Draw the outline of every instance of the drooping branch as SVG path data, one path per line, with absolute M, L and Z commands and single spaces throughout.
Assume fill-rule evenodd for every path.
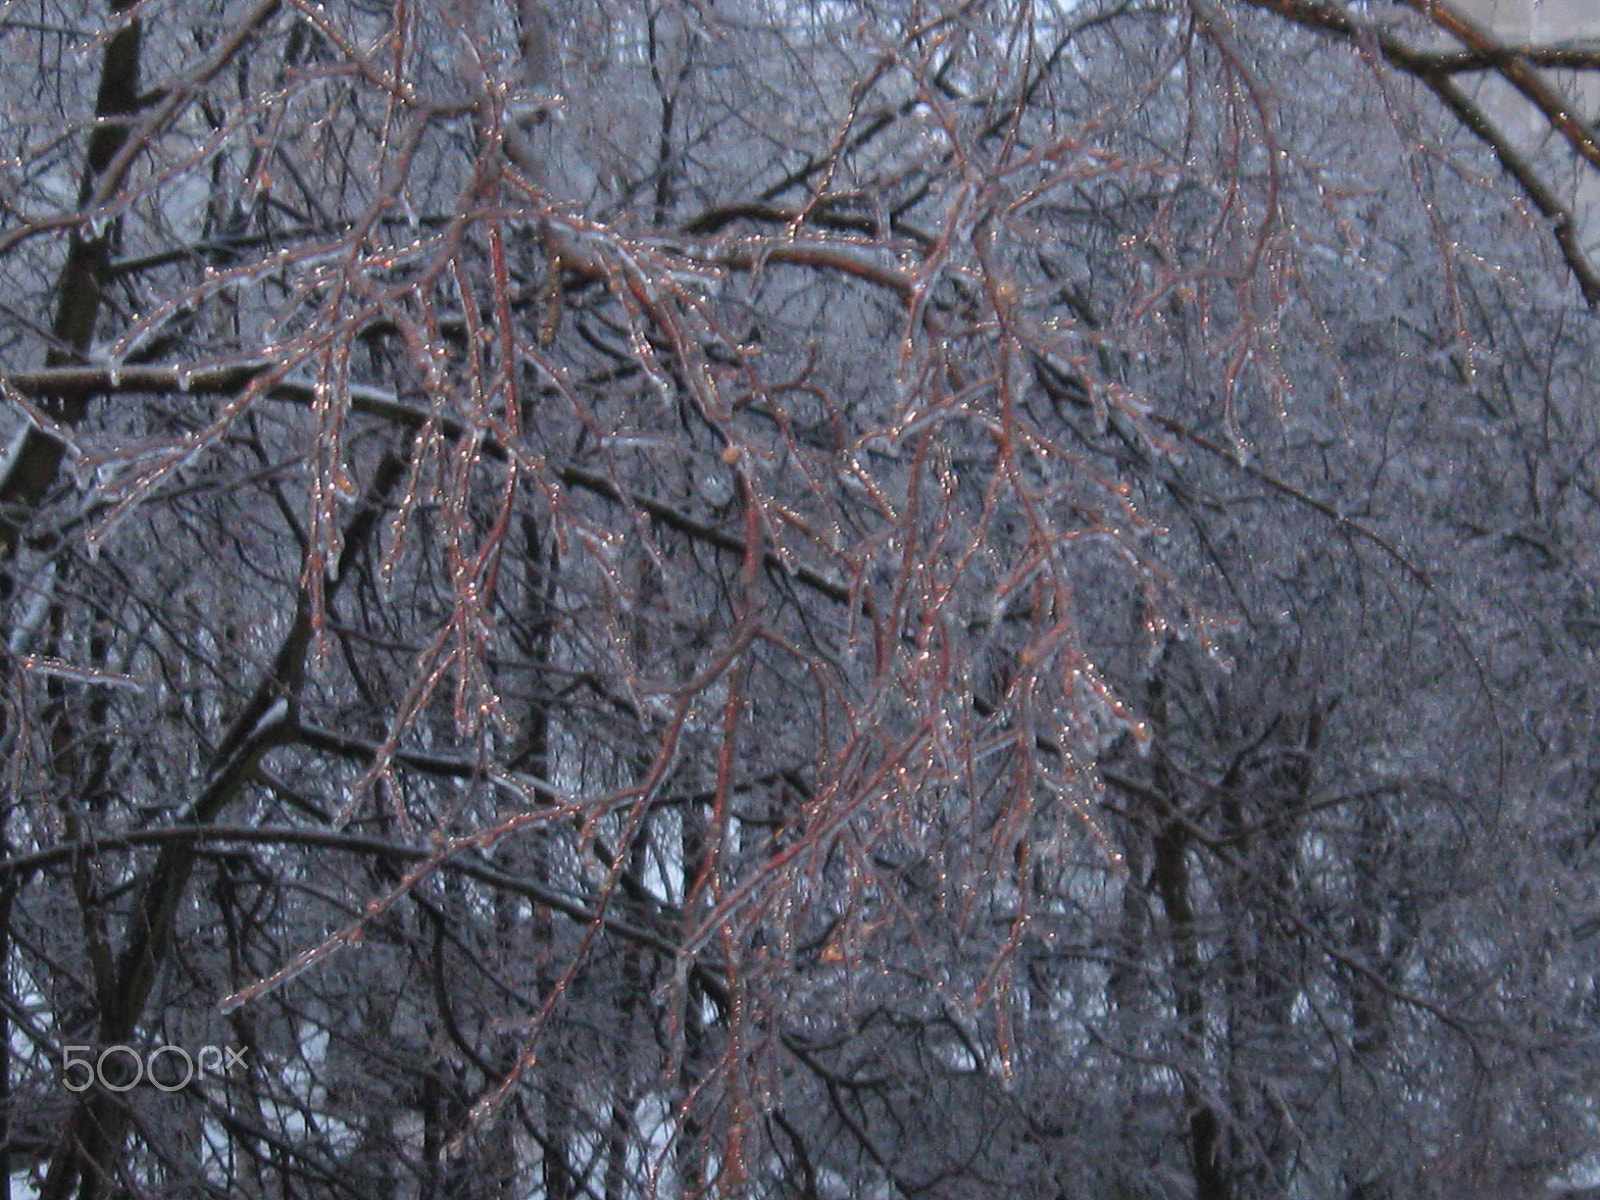
M 220 367 L 191 370 L 170 366 L 139 365 L 116 368 L 100 365 L 70 366 L 0 375 L 0 395 L 8 387 L 27 397 L 187 391 L 196 395 L 229 395 L 238 393 L 278 367 L 267 359 L 252 359 Z M 693 516 L 674 504 L 627 489 L 605 475 L 573 464 L 555 470 L 560 482 L 616 503 L 634 506 L 662 526 L 732 555 L 743 556 L 747 548 L 745 539 Z M 352 410 L 417 432 L 429 424 L 430 415 L 383 389 L 352 385 L 349 402 Z M 810 567 L 789 564 L 770 550 L 763 561 L 767 569 L 792 577 L 799 585 L 838 603 L 851 603 L 851 587 Z M 308 406 L 317 400 L 313 381 L 290 378 L 277 380 L 264 393 L 270 398 Z M 442 435 L 453 442 L 469 434 L 465 423 L 449 418 L 437 422 Z M 483 437 L 481 447 L 486 457 L 504 462 L 508 451 L 491 436 Z
M 183 823 L 155 829 L 132 831 L 53 845 L 47 849 L 0 860 L 0 880 L 19 879 L 86 855 L 92 856 L 145 847 L 183 846 L 188 852 L 205 845 L 278 845 L 331 850 L 365 857 L 410 862 L 434 862 L 442 870 L 527 898 L 585 925 L 599 923 L 611 933 L 673 959 L 680 948 L 666 937 L 627 920 L 610 911 L 599 912 L 569 894 L 525 876 L 511 874 L 469 855 L 477 842 L 464 843 L 461 852 L 440 857 L 437 847 L 419 847 L 381 838 L 337 830 L 293 827 Z

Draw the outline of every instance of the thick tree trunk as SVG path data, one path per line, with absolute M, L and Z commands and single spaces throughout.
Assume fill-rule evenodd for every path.
M 80 362 L 91 345 L 100 312 L 115 225 L 75 226 L 57 289 L 57 302 L 46 366 L 57 366 Z M 97 194 L 102 177 L 128 139 L 131 116 L 139 110 L 140 20 L 130 18 L 107 43 L 95 108 L 95 122 L 89 141 L 85 170 L 79 186 L 79 205 L 88 205 Z M 30 426 L 0 481 L 0 603 L 13 597 L 16 585 L 10 570 L 25 525 L 57 477 L 65 447 L 54 438 Z M 87 410 L 87 396 L 79 395 L 63 399 L 45 397 L 40 406 L 54 419 L 69 427 L 79 423 Z M 115 18 L 133 9 L 137 0 L 111 0 L 110 11 Z
M 57 302 L 46 366 L 57 366 L 80 361 L 91 345 L 100 312 L 114 226 L 74 227 L 57 290 Z M 96 99 L 95 118 L 79 189 L 79 207 L 89 205 L 101 185 L 100 180 L 128 139 L 131 115 L 139 110 L 139 78 L 142 25 L 136 17 L 127 21 L 107 42 Z M 65 447 L 57 440 L 30 426 L 24 433 L 0 480 L 0 605 L 12 600 L 18 588 L 12 569 L 25 526 L 57 478 Z M 111 1182 L 103 1177 L 103 1120 L 90 1120 L 87 1104 L 76 1110 L 40 1195 L 46 1200 L 66 1197 L 90 1163 L 101 1164 L 84 1182 L 85 1195 L 103 1195 Z M 42 399 L 41 408 L 54 419 L 70 427 L 82 420 L 87 408 L 87 396 Z M 113 18 L 133 10 L 137 0 L 110 0 Z M 10 1042 L 9 1022 L 0 1022 L 0 1045 Z M 0 1174 L 9 1193 L 9 1163 L 0 1162 Z
M 1168 823 L 1154 841 L 1153 882 L 1166 912 L 1173 959 L 1173 988 L 1181 1038 L 1186 1052 L 1198 1060 L 1204 1054 L 1205 1034 L 1204 997 L 1200 982 L 1201 962 L 1197 942 L 1187 859 L 1188 836 L 1176 820 Z M 1219 1159 L 1221 1128 L 1216 1111 L 1204 1093 L 1196 1066 L 1181 1070 L 1188 1135 L 1197 1200 L 1230 1200 L 1231 1192 Z
M 1180 1047 L 1188 1062 L 1179 1066 L 1196 1200 L 1231 1200 L 1231 1188 L 1221 1162 L 1222 1131 L 1219 1117 L 1201 1082 L 1206 1052 L 1206 1022 L 1201 957 L 1188 861 L 1190 835 L 1181 814 L 1173 774 L 1159 747 L 1152 764 L 1159 828 L 1152 845 L 1151 886 L 1161 900 L 1166 919 L 1172 963 L 1172 986 Z M 1148 684 L 1150 711 L 1157 731 L 1164 735 L 1169 727 L 1165 682 L 1159 665 Z

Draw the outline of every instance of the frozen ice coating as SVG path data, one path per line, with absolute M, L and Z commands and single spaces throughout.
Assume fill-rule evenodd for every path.
M 1581 1196 L 1600 1179 L 1594 961 L 1600 926 L 1600 425 L 1594 400 L 1600 21 L 1586 4 L 1325 0 L 443 0 L 439 3 L 61 0 L 0 8 L 0 1047 L 0 1166 L 15 1196 L 367 1200 L 966 1200 L 1462 1200 Z

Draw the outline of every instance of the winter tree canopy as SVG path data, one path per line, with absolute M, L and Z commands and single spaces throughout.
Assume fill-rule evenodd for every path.
M 1600 1161 L 1600 730 L 1599 219 L 1600 32 L 1578 7 L 1437 0 L 348 0 L 0 0 L 0 677 L 0 1184 L 11 1198 L 967 1200 L 1514 1199 L 1584 1185 Z

